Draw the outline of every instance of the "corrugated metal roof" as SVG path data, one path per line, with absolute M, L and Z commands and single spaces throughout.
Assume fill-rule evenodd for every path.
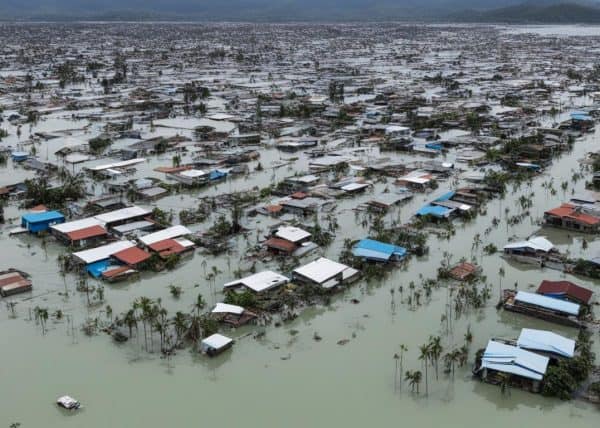
M 322 257 L 308 264 L 294 270 L 294 272 L 319 284 L 324 283 L 330 279 L 348 269 L 349 267 L 343 264 Z
M 211 312 L 214 313 L 231 313 L 233 314 L 240 315 L 244 312 L 244 308 L 240 306 L 222 303 L 217 303 L 215 307 Z
M 185 235 L 188 235 L 192 233 L 187 227 L 181 225 L 177 225 L 143 236 L 138 240 L 144 244 L 144 245 L 149 246 L 155 243 L 169 239 L 171 239 Z
M 296 242 L 310 237 L 312 234 L 300 228 L 291 226 L 282 226 L 278 228 L 275 234 L 278 238 L 281 238 L 291 242 Z
M 135 242 L 131 241 L 118 241 L 113 243 L 105 245 L 95 248 L 74 253 L 72 255 L 81 261 L 86 264 L 90 264 L 99 261 L 107 259 L 114 254 L 118 252 L 128 248 L 135 247 Z
M 431 215 L 438 217 L 448 217 L 453 210 L 442 206 L 428 204 L 417 211 L 416 215 L 420 216 Z
M 101 214 L 94 217 L 102 223 L 111 223 L 130 219 L 150 214 L 153 211 L 137 206 L 133 206 Z
M 552 353 L 570 358 L 574 357 L 575 341 L 564 337 L 549 331 L 523 328 L 517 342 L 517 346 L 525 349 L 541 351 Z
M 543 237 L 536 237 L 530 239 L 527 241 L 522 241 L 508 244 L 504 246 L 504 249 L 528 248 L 545 252 L 547 252 L 554 248 L 554 245 L 550 241 Z
M 112 255 L 116 258 L 116 259 L 128 265 L 135 265 L 140 263 L 150 258 L 151 256 L 149 253 L 137 247 L 133 247 L 120 251 Z
M 568 281 L 552 281 L 544 280 L 537 289 L 537 293 L 552 297 L 568 297 L 584 303 L 588 303 L 592 295 L 592 291 Z
M 217 333 L 206 338 L 201 341 L 201 347 L 205 352 L 207 348 L 211 348 L 217 350 L 221 349 L 233 342 L 232 339 Z
M 545 374 L 549 360 L 548 358 L 520 348 L 491 340 L 490 339 L 482 357 L 482 368 L 486 368 L 535 380 L 542 380 Z
M 106 235 L 107 231 L 103 227 L 98 225 L 93 225 L 95 226 L 88 227 L 70 232 L 67 233 L 67 235 L 71 241 L 76 241 Z
M 272 271 L 262 271 L 244 278 L 243 278 L 224 284 L 224 288 L 229 288 L 241 285 L 245 286 L 256 292 L 262 292 L 289 282 L 288 278 L 282 275 Z
M 406 249 L 395 245 L 370 239 L 363 239 L 355 245 L 352 251 L 354 256 L 377 260 L 388 261 L 394 254 L 398 257 L 404 257 L 406 254 Z
M 22 219 L 29 223 L 33 223 L 58 220 L 64 219 L 64 215 L 57 211 L 46 211 L 44 212 L 37 212 L 25 214 L 22 217 Z
M 538 294 L 522 291 L 518 291 L 514 301 L 516 301 L 544 308 L 575 316 L 579 315 L 580 305 L 574 303 L 553 298 Z
M 93 218 L 86 218 L 55 225 L 53 225 L 49 228 L 61 233 L 66 233 L 87 228 L 94 226 L 101 226 L 102 224 L 100 221 L 92 217 Z

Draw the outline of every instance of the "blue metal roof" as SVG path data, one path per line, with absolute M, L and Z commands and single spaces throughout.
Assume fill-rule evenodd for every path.
M 431 215 L 437 217 L 443 218 L 448 216 L 448 215 L 452 210 L 446 207 L 430 205 L 426 205 L 417 211 L 416 215 L 420 216 Z
M 58 220 L 64 219 L 64 215 L 57 211 L 47 211 L 43 212 L 39 212 L 24 214 L 21 219 L 29 223 L 33 223 Z
M 95 278 L 99 278 L 102 274 L 104 271 L 108 270 L 108 269 L 111 264 L 111 263 L 110 259 L 105 259 L 87 265 L 86 270 Z
M 435 199 L 436 202 L 446 201 L 450 199 L 455 195 L 455 191 L 451 191 Z
M 407 252 L 405 248 L 391 244 L 369 239 L 363 239 L 356 244 L 353 249 L 353 255 L 357 257 L 361 257 L 369 259 L 387 261 L 393 256 L 401 258 L 405 256 Z
M 571 118 L 572 119 L 578 121 L 592 121 L 593 119 L 592 117 L 587 114 L 583 112 L 574 112 L 570 114 Z
M 519 301 L 525 303 L 545 308 L 571 315 L 579 315 L 580 305 L 566 301 L 538 294 L 523 291 L 519 291 L 515 297 L 515 301 Z

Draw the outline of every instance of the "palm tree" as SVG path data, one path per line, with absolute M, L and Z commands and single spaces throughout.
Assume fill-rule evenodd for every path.
M 403 359 L 404 351 L 405 353 L 408 349 L 406 345 L 402 344 L 400 346 L 400 373 L 402 373 L 403 369 Z M 402 380 L 400 383 L 400 390 L 402 390 Z
M 457 348 L 449 352 L 444 355 L 444 362 L 446 366 L 446 369 L 452 374 L 452 378 L 454 381 L 455 367 L 456 364 L 459 360 L 460 356 L 460 352 Z
M 194 304 L 194 308 L 196 312 L 197 317 L 198 316 L 200 315 L 200 311 L 205 308 L 206 304 L 206 303 L 202 295 L 203 294 L 198 294 L 196 301 Z
M 394 390 L 395 392 L 397 387 L 398 381 L 397 382 L 398 375 L 398 364 L 400 357 L 396 352 L 393 357 L 395 361 L 395 365 L 394 382 Z
M 432 362 L 435 362 L 436 381 L 438 379 L 438 367 L 439 359 L 443 351 L 443 347 L 441 344 L 441 339 L 440 335 L 435 337 L 430 337 L 430 341 L 428 345 Z
M 178 311 L 173 319 L 173 325 L 175 332 L 178 345 L 182 340 L 184 334 L 188 329 L 188 317 L 182 312 Z
M 414 372 L 408 371 L 408 369 L 405 373 L 405 375 L 404 380 L 409 382 L 410 387 L 411 385 L 412 392 L 416 391 L 415 390 L 416 383 L 414 379 Z
M 127 326 L 129 330 L 129 338 L 133 337 L 132 336 L 132 331 L 135 326 L 137 332 L 137 319 L 135 315 L 135 309 L 131 309 L 126 312 L 126 313 L 123 319 L 124 322 Z
M 424 344 L 419 347 L 419 353 L 420 351 L 419 360 L 423 361 L 425 369 L 425 379 L 426 393 L 426 397 L 428 394 L 428 365 L 429 359 L 431 355 L 431 352 L 429 344 Z
M 419 386 L 421 382 L 422 378 L 422 374 L 421 371 L 415 371 L 414 373 L 413 371 L 412 383 L 413 381 L 416 385 L 416 389 L 418 395 L 419 393 Z

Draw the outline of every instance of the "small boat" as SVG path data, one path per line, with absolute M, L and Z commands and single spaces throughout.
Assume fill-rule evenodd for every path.
M 80 402 L 69 396 L 65 395 L 57 399 L 57 405 L 65 409 L 70 410 L 76 410 L 80 408 L 81 406 Z

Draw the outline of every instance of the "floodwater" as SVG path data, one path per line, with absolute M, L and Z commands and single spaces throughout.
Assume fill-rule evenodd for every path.
M 551 168 L 530 183 L 508 192 L 506 199 L 489 201 L 486 214 L 467 224 L 456 223 L 457 232 L 449 241 L 429 237 L 430 253 L 422 258 L 412 258 L 405 269 L 399 269 L 383 282 L 370 284 L 360 282 L 335 298 L 330 306 L 307 309 L 300 317 L 282 327 L 268 326 L 259 340 L 245 334 L 259 328 L 246 328 L 228 333 L 238 339 L 231 351 L 211 360 L 184 349 L 169 361 L 145 352 L 135 339 L 120 346 L 104 335 L 87 337 L 77 330 L 73 336 L 66 322 L 50 322 L 46 335 L 29 317 L 29 311 L 37 305 L 65 311 L 79 325 L 88 317 L 104 317 L 102 307 L 87 309 L 84 295 L 75 291 L 75 278 L 59 276 L 55 258 L 66 249 L 50 241 L 45 250 L 38 239 L 27 236 L 9 239 L 6 227 L 0 236 L 0 258 L 2 266 L 19 268 L 32 274 L 34 285 L 32 297 L 15 297 L 17 318 L 12 320 L 5 306 L 0 304 L 0 428 L 19 421 L 22 427 L 116 427 L 217 426 L 276 427 L 337 426 L 344 427 L 389 426 L 500 427 L 595 427 L 598 423 L 598 408 L 582 402 L 562 402 L 516 390 L 503 396 L 498 388 L 473 380 L 470 371 L 474 353 L 492 336 L 516 337 L 521 327 L 548 328 L 574 338 L 576 331 L 513 314 L 497 312 L 492 298 L 485 309 L 473 311 L 456 320 L 450 335 L 443 332 L 441 318 L 447 303 L 447 289 L 434 290 L 431 300 L 412 311 L 397 290 L 402 285 L 406 291 L 409 282 L 434 277 L 445 252 L 452 254 L 454 259 L 477 257 L 495 297 L 500 285 L 527 289 L 545 279 L 569 279 L 600 292 L 599 283 L 554 271 L 509 263 L 497 255 L 483 256 L 480 249 L 472 251 L 473 236 L 482 234 L 483 246 L 491 242 L 500 248 L 512 237 L 525 238 L 539 231 L 537 223 L 545 210 L 561 204 L 572 193 L 584 191 L 584 180 L 571 180 L 586 152 L 598 149 L 599 128 L 595 133 L 577 141 L 572 152 L 555 161 Z M 204 268 L 218 267 L 217 286 L 231 279 L 238 265 L 248 269 L 249 263 L 241 259 L 246 248 L 273 222 L 267 218 L 244 219 L 253 230 L 248 241 L 238 237 L 237 251 L 228 256 L 212 257 L 199 253 L 172 272 L 145 275 L 137 282 L 105 286 L 105 298 L 116 314 L 128 309 L 137 296 L 160 297 L 168 311 L 189 310 L 199 291 L 210 304 L 220 300 L 204 277 Z M 456 371 L 455 378 L 429 373 L 429 395 L 411 393 L 409 385 L 394 386 L 394 353 L 399 353 L 401 343 L 407 346 L 403 370 L 421 369 L 417 348 L 432 335 L 442 335 L 445 349 L 461 345 L 468 326 L 473 333 L 469 365 Z M 307 169 L 308 159 L 302 153 L 290 155 L 264 149 L 260 161 L 265 170 L 246 179 L 233 178 L 197 194 L 172 195 L 156 203 L 165 210 L 197 205 L 199 196 L 247 190 Z M 358 239 L 367 235 L 351 209 L 372 197 L 370 193 L 338 202 L 336 213 L 340 227 L 336 241 L 323 254 L 337 260 L 344 238 Z M 600 253 L 600 240 L 588 237 L 589 248 L 582 249 L 582 237 L 557 230 L 542 230 L 563 252 L 587 257 Z M 513 215 L 520 212 L 516 199 L 534 193 L 532 217 L 515 226 L 506 227 L 505 208 Z M 388 213 L 387 220 L 406 220 L 435 194 L 417 195 L 413 201 Z M 66 393 L 81 400 L 85 408 L 71 415 L 56 408 L 53 400 Z M 9 163 L 0 171 L 1 185 L 16 181 L 31 175 Z M 170 164 L 168 156 L 137 167 L 149 176 L 156 165 Z M 168 293 L 168 284 L 182 285 L 185 294 L 177 301 Z M 483 230 L 491 226 L 494 216 L 503 218 L 501 224 L 484 238 Z M 292 167 L 272 168 L 293 156 L 299 157 Z M 552 180 L 558 191 L 554 196 L 541 185 Z M 6 217 L 18 217 L 22 212 L 9 206 Z M 381 193 L 388 184 L 376 184 L 374 194 Z M 439 193 L 449 190 L 451 183 L 440 183 Z M 570 182 L 566 193 L 559 189 L 562 181 Z M 410 160 L 417 158 L 398 154 L 385 155 Z M 377 149 L 369 149 L 363 156 L 377 156 Z M 323 338 L 318 343 L 312 339 L 315 331 Z M 257 270 L 278 266 L 258 264 Z M 58 295 L 67 287 L 69 298 Z M 350 339 L 346 345 L 337 345 L 340 339 Z M 498 273 L 501 266 L 506 272 L 502 279 Z M 595 351 L 600 352 L 597 333 Z M 579 107 L 587 100 L 576 100 Z M 209 223 L 192 228 L 204 229 Z

